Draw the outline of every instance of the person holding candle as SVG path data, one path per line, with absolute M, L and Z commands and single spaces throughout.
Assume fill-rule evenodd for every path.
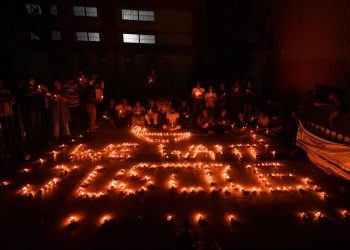
M 125 98 L 123 98 L 119 104 L 115 106 L 116 113 L 117 119 L 117 124 L 123 127 L 127 126 L 128 125 L 130 120 L 130 116 L 132 113 L 132 109 L 130 105 L 128 104 L 128 100 Z
M 76 132 L 80 126 L 81 115 L 80 102 L 80 95 L 78 85 L 71 80 L 70 80 L 65 83 L 63 87 L 65 91 L 65 94 L 67 99 L 67 103 L 71 117 L 71 124 L 75 130 Z
M 208 111 L 211 116 L 213 116 L 217 100 L 217 96 L 215 92 L 214 93 L 214 88 L 211 86 L 210 85 L 208 92 L 206 92 L 204 97 L 205 103 L 205 107 Z
M 190 108 L 187 103 L 186 101 L 182 101 L 180 106 L 178 107 L 178 111 L 180 116 L 180 120 L 179 122 L 183 128 L 184 127 L 189 126 L 190 124 L 191 119 L 190 114 Z
M 257 127 L 256 130 L 259 131 L 264 131 L 268 129 L 270 124 L 270 117 L 263 111 L 262 110 L 259 114 L 257 123 Z
M 198 123 L 197 123 L 200 128 L 203 132 L 209 133 L 213 133 L 214 121 L 213 116 L 210 115 L 208 111 L 209 110 L 204 109 L 202 112 L 202 116 L 201 114 L 198 118 Z
M 142 106 L 140 102 L 136 102 L 135 105 L 132 110 L 132 124 L 133 126 L 138 125 L 144 125 L 144 117 L 146 112 L 144 107 Z
M 158 111 L 158 107 L 155 102 L 155 100 L 151 99 L 147 108 L 148 111 L 147 112 L 145 116 L 145 118 L 147 122 L 148 125 L 152 125 L 157 126 L 158 124 L 158 115 L 159 117 Z
M 60 126 L 62 127 L 64 136 L 68 137 L 70 136 L 69 123 L 69 109 L 67 104 L 68 100 L 64 91 L 62 87 L 62 83 L 58 81 L 54 81 L 54 89 L 51 95 L 51 103 L 53 124 L 53 135 L 55 140 L 58 140 L 60 132 Z
M 193 100 L 192 107 L 193 120 L 193 124 L 197 124 L 197 120 L 202 111 L 203 107 L 203 102 L 205 94 L 205 89 L 201 87 L 201 83 L 199 80 L 196 84 L 196 87 L 192 89 L 192 91 L 191 95 Z
M 86 86 L 85 96 L 86 110 L 88 114 L 89 118 L 89 130 L 87 130 L 91 133 L 95 132 L 96 128 L 96 104 L 97 100 L 96 99 L 96 95 L 95 86 L 93 81 L 90 81 L 88 85 L 89 86 Z
M 229 133 L 232 127 L 231 126 L 231 122 L 228 116 L 227 111 L 226 109 L 222 109 L 220 113 L 216 120 L 216 131 L 220 133 Z
M 237 79 L 233 84 L 230 89 L 229 104 L 230 110 L 229 108 L 230 117 L 234 119 L 236 117 L 237 117 L 240 110 L 241 99 L 242 93 L 242 88 L 241 88 L 239 80 Z
M 180 116 L 178 112 L 172 107 L 170 111 L 170 112 L 167 113 L 166 118 L 167 124 L 164 124 L 163 127 L 164 130 L 175 131 L 181 129 L 181 125 L 178 124 Z
M 225 83 L 222 82 L 219 87 L 219 90 L 217 94 L 217 112 L 219 113 L 221 110 L 226 109 L 227 109 L 228 94 L 225 87 Z
M 243 111 L 248 117 L 249 120 L 251 116 L 252 115 L 256 99 L 256 95 L 255 90 L 251 81 L 248 81 L 246 87 L 244 91 L 243 100 Z

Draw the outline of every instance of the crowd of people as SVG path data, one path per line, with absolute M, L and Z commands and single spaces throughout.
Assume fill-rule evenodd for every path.
M 242 87 L 237 79 L 233 85 L 227 88 L 225 84 L 221 83 L 217 92 L 215 90 L 213 86 L 209 86 L 207 90 L 203 88 L 201 82 L 197 82 L 191 93 L 190 98 L 185 97 L 178 103 L 170 99 L 163 96 L 154 99 L 150 99 L 144 103 L 137 100 L 133 106 L 123 97 L 118 105 L 113 98 L 109 100 L 109 103 L 103 117 L 108 120 L 112 127 L 138 126 L 149 126 L 170 131 L 175 131 L 182 128 L 191 129 L 198 129 L 199 132 L 210 133 L 226 133 L 237 132 L 249 129 L 260 131 L 277 133 L 282 130 L 283 120 L 281 115 L 275 102 L 267 102 L 263 110 L 258 103 L 259 99 L 251 81 L 247 82 L 246 86 Z
M 104 81 L 100 79 L 97 74 L 93 74 L 88 78 L 84 72 L 80 72 L 76 79 L 71 79 L 64 82 L 60 81 L 54 81 L 51 88 L 46 85 L 31 78 L 27 81 L 20 81 L 18 85 L 13 87 L 11 90 L 5 87 L 4 81 L 0 79 L 0 109 L 1 129 L 0 138 L 2 151 L 8 145 L 12 146 L 19 141 L 41 139 L 51 137 L 53 141 L 57 141 L 61 138 L 70 138 L 72 133 L 80 133 L 85 129 L 92 133 L 96 131 L 96 121 L 98 113 L 102 113 L 104 108 L 103 99 Z
M 122 98 L 118 101 L 113 98 L 104 98 L 105 83 L 96 73 L 88 76 L 83 72 L 79 72 L 76 77 L 65 81 L 55 81 L 50 88 L 46 85 L 31 78 L 27 82 L 21 81 L 16 87 L 10 90 L 5 87 L 4 82 L 0 80 L 0 110 L 2 137 L 6 143 L 14 139 L 8 135 L 16 134 L 26 139 L 43 138 L 43 135 L 49 136 L 55 141 L 65 138 L 70 138 L 71 134 L 79 134 L 86 131 L 93 134 L 98 126 L 107 126 L 113 128 L 120 128 L 138 125 L 143 126 L 148 126 L 169 131 L 176 131 L 182 129 L 193 129 L 202 133 L 243 133 L 251 130 L 273 134 L 278 134 L 283 131 L 286 118 L 283 114 L 281 106 L 278 101 L 259 98 L 253 83 L 249 81 L 243 84 L 238 79 L 231 84 L 223 83 L 203 86 L 199 81 L 195 84 L 194 88 L 179 100 L 173 100 L 166 96 L 153 97 L 147 100 L 135 100 L 132 105 L 126 97 Z M 10 123 L 19 123 L 20 131 L 14 132 Z

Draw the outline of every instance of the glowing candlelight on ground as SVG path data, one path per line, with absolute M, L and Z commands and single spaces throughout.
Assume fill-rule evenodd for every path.
M 0 186 L 7 186 L 11 183 L 8 181 L 2 181 L 0 184 Z
M 198 213 L 196 217 L 197 217 L 197 219 L 198 223 L 199 223 L 204 220 L 205 220 L 205 217 L 200 213 Z
M 340 210 L 340 214 L 343 215 L 341 216 L 347 219 L 350 219 L 350 211 L 345 209 L 341 209 L 343 210 Z
M 99 220 L 99 224 L 101 225 L 105 224 L 109 222 L 113 219 L 113 216 L 110 214 L 106 214 L 102 216 L 101 216 Z
M 229 222 L 232 226 L 236 226 L 239 225 L 239 221 L 237 217 L 235 215 L 231 214 L 230 213 L 227 217 L 227 218 Z
M 172 221 L 173 219 L 173 215 L 169 214 L 168 214 L 166 218 L 167 221 Z

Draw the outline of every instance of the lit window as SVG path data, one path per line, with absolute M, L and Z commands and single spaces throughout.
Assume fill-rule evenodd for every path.
M 33 40 L 40 40 L 40 37 L 35 34 L 34 32 L 30 32 L 30 39 Z
M 88 33 L 86 32 L 76 32 L 76 35 L 77 41 L 88 41 Z
M 42 14 L 42 10 L 40 5 L 36 4 L 26 4 L 27 13 L 30 14 L 36 15 L 40 15 Z
M 128 34 L 124 33 L 123 36 L 123 42 L 126 43 L 133 43 L 150 44 L 155 44 L 155 37 L 154 35 L 136 34 Z
M 139 35 L 137 34 L 123 34 L 123 42 L 126 43 L 139 43 Z
M 85 7 L 81 6 L 74 6 L 73 9 L 74 12 L 74 16 L 85 16 Z
M 98 16 L 97 12 L 97 8 L 95 7 L 87 7 L 85 8 L 86 12 L 86 16 L 92 17 L 96 17 Z
M 76 32 L 76 35 L 77 41 L 85 41 L 96 42 L 100 42 L 100 33 L 96 32 Z
M 122 20 L 126 20 L 145 21 L 153 21 L 155 20 L 154 11 L 136 10 L 126 9 L 122 9 Z
M 154 15 L 154 11 L 145 11 L 139 10 L 139 20 L 142 21 L 154 21 L 155 19 Z
M 52 40 L 62 40 L 62 36 L 61 31 L 52 31 Z
M 123 9 L 122 10 L 122 20 L 138 20 L 138 12 L 137 10 Z
M 147 44 L 155 44 L 155 36 L 153 35 L 145 35 L 141 34 L 140 37 L 140 43 Z
M 76 6 L 73 7 L 74 16 L 80 16 L 97 17 L 98 15 L 97 8 L 95 7 Z
M 50 14 L 53 15 L 58 15 L 58 9 L 57 5 L 52 5 L 50 9 Z
M 99 42 L 100 40 L 100 34 L 97 32 L 90 32 L 89 31 L 88 36 L 89 41 L 95 42 Z

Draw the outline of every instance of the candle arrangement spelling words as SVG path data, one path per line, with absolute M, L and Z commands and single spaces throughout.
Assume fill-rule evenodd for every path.
M 81 178 L 77 179 L 78 182 L 71 191 L 75 199 L 99 199 L 100 197 L 116 195 L 122 197 L 145 195 L 157 192 L 170 192 L 180 196 L 207 195 L 216 195 L 224 197 L 238 197 L 248 199 L 256 198 L 265 199 L 269 197 L 278 199 L 284 195 L 305 196 L 323 202 L 329 197 L 326 191 L 307 176 L 301 176 L 285 163 L 275 160 L 277 152 L 270 149 L 270 145 L 255 135 L 252 136 L 252 143 L 223 145 L 217 144 L 210 145 L 198 144 L 192 144 L 171 149 L 168 145 L 172 142 L 178 142 L 190 138 L 191 134 L 187 132 L 172 133 L 150 132 L 146 128 L 135 127 L 130 131 L 133 135 L 150 143 L 155 143 L 154 149 L 158 153 L 159 161 L 155 162 L 135 162 L 134 156 L 137 151 L 142 148 L 139 143 L 129 142 L 107 145 L 99 149 L 90 149 L 85 143 L 74 146 L 69 150 L 67 145 L 61 145 L 51 152 L 47 158 L 41 158 L 19 171 L 18 174 L 29 175 L 37 168 L 43 167 L 49 172 L 51 177 L 41 184 L 28 183 L 20 187 L 16 192 L 20 196 L 49 198 L 64 184 L 71 174 L 78 173 Z M 321 219 L 326 216 L 323 212 L 317 210 L 313 211 L 298 211 L 296 215 L 304 221 L 312 221 Z M 72 224 L 82 219 L 80 215 L 71 215 L 64 220 L 64 224 Z M 98 221 L 101 225 L 116 218 L 112 213 L 103 215 Z M 229 213 L 225 217 L 230 224 L 234 225 L 239 223 L 237 215 Z M 1 189 L 15 184 L 13 180 L 3 180 L 0 184 Z M 68 157 L 60 163 L 57 158 L 66 151 Z M 199 223 L 205 221 L 205 216 L 197 213 L 196 218 Z M 343 208 L 341 213 L 343 217 L 349 217 L 349 211 Z M 174 219 L 174 214 L 169 214 L 164 217 L 170 222 Z M 267 160 L 263 161 L 259 158 L 262 154 Z M 47 161 L 53 163 L 46 166 Z

